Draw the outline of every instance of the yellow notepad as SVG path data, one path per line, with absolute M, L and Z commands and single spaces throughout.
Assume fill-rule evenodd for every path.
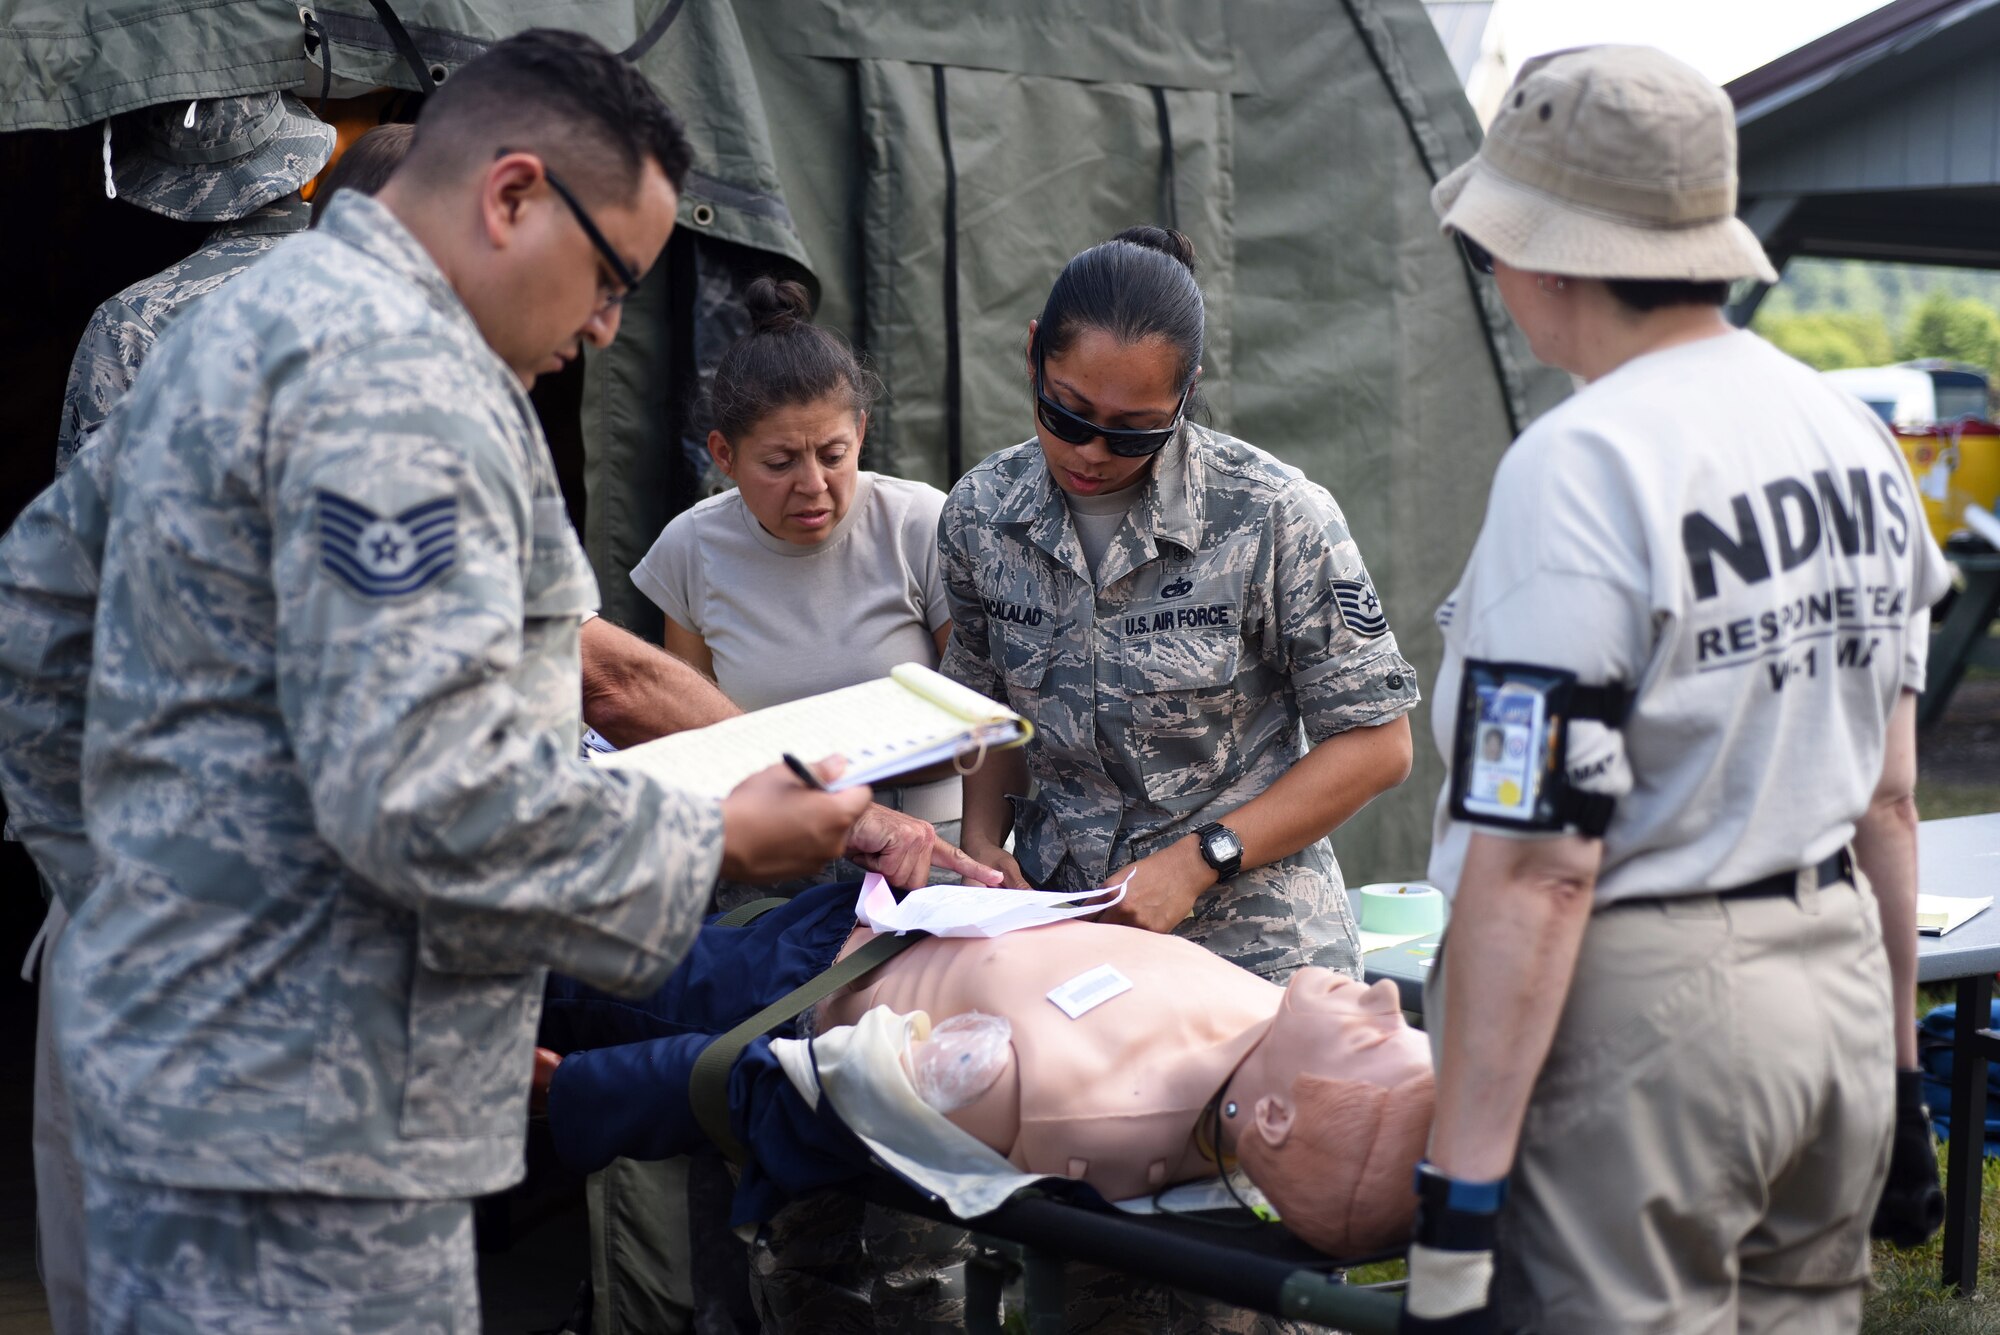
M 1992 905 L 1992 896 L 1966 897 L 1953 897 L 1918 894 L 1916 905 L 1916 918 L 1920 935 L 1941 936 L 1957 928 Z
M 1033 727 L 1013 711 L 917 663 L 895 666 L 888 677 L 793 701 L 598 757 L 596 763 L 642 771 L 668 785 L 705 796 L 723 796 L 749 775 L 780 762 L 786 751 L 812 763 L 835 753 L 845 757 L 848 767 L 830 789 L 877 783 L 948 760 L 961 759 L 968 765 L 981 753 L 1025 744 Z

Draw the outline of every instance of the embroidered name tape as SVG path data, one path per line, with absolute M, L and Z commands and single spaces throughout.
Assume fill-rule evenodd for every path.
M 1047 993 L 1047 998 L 1073 1020 L 1120 994 L 1132 990 L 1134 984 L 1114 967 L 1107 964 L 1099 966 L 1066 982 Z
M 444 578 L 456 564 L 457 499 L 451 496 L 421 503 L 388 517 L 337 493 L 322 489 L 316 493 L 321 566 L 359 596 L 372 599 L 388 599 L 414 593 Z
M 1337 579 L 1330 582 L 1336 605 L 1343 622 L 1358 635 L 1371 638 L 1387 632 L 1388 624 L 1379 599 L 1371 583 L 1366 580 L 1347 580 Z

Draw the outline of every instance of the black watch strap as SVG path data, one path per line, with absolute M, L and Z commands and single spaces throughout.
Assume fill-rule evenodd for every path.
M 1217 873 L 1218 881 L 1228 881 L 1238 874 L 1242 865 L 1242 842 L 1236 832 L 1220 822 L 1210 822 L 1195 831 L 1202 859 Z M 1224 834 L 1235 844 L 1236 852 L 1228 858 L 1219 858 L 1210 847 L 1211 838 L 1217 834 Z

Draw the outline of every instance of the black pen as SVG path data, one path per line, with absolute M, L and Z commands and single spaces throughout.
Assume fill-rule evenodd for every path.
M 811 767 L 791 753 L 784 753 L 782 757 L 783 763 L 790 768 L 795 775 L 810 788 L 822 792 L 829 791 Z

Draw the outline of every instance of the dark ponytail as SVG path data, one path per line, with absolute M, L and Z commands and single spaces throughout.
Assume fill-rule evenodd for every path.
M 841 335 L 813 324 L 809 293 L 799 282 L 763 277 L 752 282 L 745 296 L 752 329 L 728 348 L 717 366 L 710 391 L 713 426 L 732 442 L 741 438 L 772 412 L 845 391 L 854 414 L 866 411 L 876 397 L 879 382 L 859 362 Z
M 1102 329 L 1126 345 L 1160 337 L 1176 347 L 1179 355 L 1178 381 L 1185 386 L 1201 363 L 1205 325 L 1204 304 L 1195 276 L 1196 256 L 1192 243 L 1179 231 L 1144 225 L 1132 227 L 1074 257 L 1059 275 L 1047 299 L 1036 333 L 1043 357 L 1063 354 L 1083 328 Z

